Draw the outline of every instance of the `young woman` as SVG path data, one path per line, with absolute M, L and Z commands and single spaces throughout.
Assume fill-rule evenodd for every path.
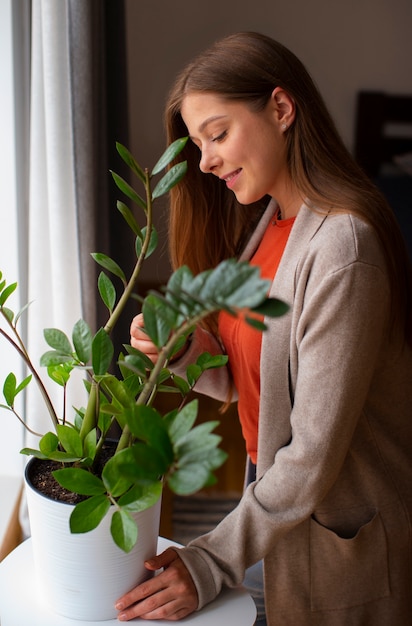
M 118 600 L 119 619 L 180 619 L 214 599 L 223 587 L 241 584 L 248 568 L 263 559 L 267 624 L 275 626 L 411 625 L 412 619 L 411 519 L 412 515 L 412 278 L 407 253 L 395 219 L 386 202 L 348 154 L 316 88 L 301 62 L 286 48 L 264 35 L 243 32 L 223 39 L 193 61 L 177 79 L 166 108 L 169 141 L 188 134 L 192 140 L 186 149 L 189 173 L 171 194 L 170 245 L 173 266 L 188 265 L 196 272 L 214 266 L 224 258 L 235 256 L 259 265 L 263 276 L 273 279 L 270 293 L 291 305 L 287 315 L 267 321 L 269 329 L 261 335 L 222 313 L 207 329 L 198 328 L 187 350 L 174 366 L 181 369 L 203 349 L 228 352 L 231 371 L 211 371 L 200 381 L 199 390 L 224 401 L 236 398 L 249 457 L 257 469 L 238 506 L 214 530 L 180 550 L 169 550 L 147 563 L 149 569 L 164 568 L 162 573 Z M 156 359 L 156 350 L 144 334 L 140 315 L 131 325 L 132 345 Z

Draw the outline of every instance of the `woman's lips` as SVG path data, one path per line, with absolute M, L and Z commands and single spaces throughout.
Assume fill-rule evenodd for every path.
M 225 181 L 228 188 L 231 189 L 234 185 L 236 181 L 242 170 L 241 168 L 238 169 L 222 177 L 223 178 L 221 179 Z

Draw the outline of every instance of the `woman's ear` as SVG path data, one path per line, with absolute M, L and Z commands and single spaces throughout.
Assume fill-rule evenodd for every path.
M 285 130 L 291 126 L 295 118 L 295 113 L 296 111 L 294 99 L 281 87 L 276 87 L 271 94 L 271 98 L 274 108 L 276 119 L 280 124 L 282 129 Z

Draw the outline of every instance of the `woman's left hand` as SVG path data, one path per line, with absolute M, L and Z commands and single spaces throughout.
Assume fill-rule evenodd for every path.
M 120 611 L 118 617 L 119 621 L 126 621 L 138 617 L 148 620 L 165 619 L 176 621 L 185 617 L 197 609 L 198 603 L 197 591 L 188 570 L 178 555 L 177 551 L 172 548 L 169 548 L 161 554 L 144 563 L 148 570 L 154 571 L 164 568 L 162 572 L 141 584 L 126 594 L 117 601 L 115 608 Z

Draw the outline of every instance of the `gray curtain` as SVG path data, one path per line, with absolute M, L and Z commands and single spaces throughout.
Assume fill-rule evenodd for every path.
M 74 157 L 80 250 L 82 303 L 85 318 L 94 323 L 96 329 L 105 322 L 106 314 L 99 302 L 96 284 L 100 270 L 90 256 L 91 252 L 99 251 L 112 256 L 127 272 L 132 265 L 131 253 L 132 245 L 125 245 L 125 232 L 123 220 L 116 209 L 116 200 L 120 197 L 109 172 L 110 168 L 128 179 L 128 173 L 115 148 L 116 141 L 129 145 L 127 78 L 127 58 L 125 24 L 125 0 L 68 0 L 69 22 L 69 37 L 71 49 L 72 112 L 74 123 Z M 121 344 L 128 340 L 129 319 L 126 314 L 121 327 L 115 332 Z

